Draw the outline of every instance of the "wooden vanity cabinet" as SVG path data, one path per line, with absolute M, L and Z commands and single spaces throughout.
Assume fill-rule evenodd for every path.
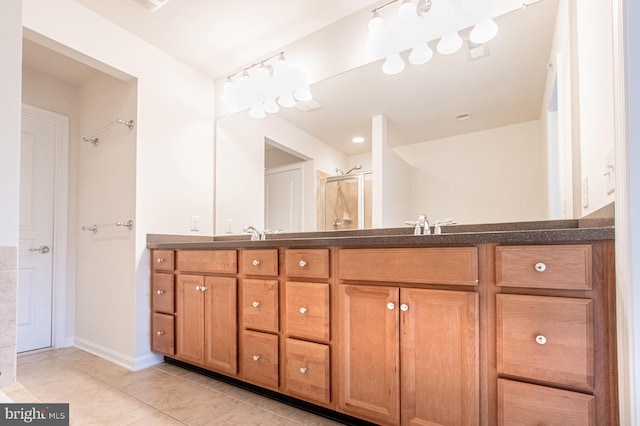
M 170 250 L 153 250 L 151 253 L 151 293 L 150 297 L 151 301 L 151 351 L 170 356 L 174 356 L 175 348 L 174 330 L 175 322 L 174 312 L 175 314 L 174 279 L 173 271 L 174 265 L 174 252 Z
M 236 271 L 235 262 L 236 252 L 231 250 L 194 252 L 178 251 L 177 255 L 176 296 L 176 321 L 175 332 L 176 346 L 175 357 L 183 361 L 232 376 L 237 374 L 237 278 L 233 276 L 194 274 L 189 270 L 205 271 L 209 273 L 229 274 Z
M 435 253 L 446 261 L 434 265 L 433 274 L 456 286 L 464 284 L 475 286 L 478 281 L 477 269 L 469 274 L 471 266 L 463 262 L 464 280 L 460 279 L 460 270 L 448 269 L 446 257 L 432 249 L 378 249 L 370 250 L 351 249 L 339 251 L 338 326 L 338 410 L 384 425 L 438 424 L 447 425 L 479 425 L 479 369 L 478 294 L 473 291 L 445 290 L 404 285 L 382 285 L 374 280 L 369 265 L 384 265 L 401 283 L 404 277 L 414 282 L 419 278 L 413 270 L 395 269 L 395 263 L 405 263 L 407 254 L 416 259 Z M 462 255 L 477 265 L 476 247 L 449 251 L 455 257 Z M 367 278 L 368 284 L 344 284 L 345 277 L 352 281 Z M 362 267 L 362 277 L 353 263 L 358 258 Z M 426 270 L 423 281 L 430 282 L 435 280 Z

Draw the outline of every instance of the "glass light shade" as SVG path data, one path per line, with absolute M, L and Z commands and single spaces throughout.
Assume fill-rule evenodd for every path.
M 408 58 L 410 63 L 417 65 L 423 64 L 428 62 L 433 56 L 433 50 L 426 43 L 422 43 L 413 47 L 410 53 Z
M 408 19 L 414 16 L 417 16 L 416 8 L 411 1 L 412 0 L 404 0 L 398 11 L 398 14 L 399 18 L 404 19 Z
M 248 113 L 251 118 L 260 119 L 265 117 L 266 115 L 264 110 L 263 110 L 261 105 L 257 104 L 250 108 L 249 113 Z
M 231 79 L 227 79 L 227 80 L 224 84 L 222 99 L 223 101 L 228 103 L 230 104 L 234 104 L 236 103 L 235 99 L 237 90 L 235 85 Z
M 393 53 L 388 55 L 383 65 L 382 69 L 385 74 L 390 75 L 394 75 L 400 73 L 405 67 L 405 62 L 401 57 L 399 53 Z
M 285 93 L 278 98 L 278 104 L 283 107 L 289 108 L 295 106 L 296 103 L 292 93 Z
M 312 99 L 312 95 L 308 86 L 305 86 L 295 91 L 294 90 L 293 96 L 298 100 L 304 102 L 309 101 Z
M 446 55 L 452 54 L 458 51 L 462 47 L 463 43 L 462 39 L 457 32 L 453 32 L 447 34 L 442 37 L 438 43 L 437 47 L 437 51 L 441 54 Z
M 278 105 L 275 100 L 276 99 L 269 99 L 264 102 L 263 107 L 264 112 L 273 114 L 278 112 L 280 109 Z
M 497 25 L 493 19 L 489 18 L 476 24 L 470 33 L 470 40 L 474 43 L 478 44 L 482 44 L 487 42 L 493 39 L 497 34 L 499 29 Z
M 370 33 L 377 33 L 381 32 L 384 28 L 384 19 L 379 15 L 377 11 L 375 11 L 371 19 L 368 24 L 368 28 Z

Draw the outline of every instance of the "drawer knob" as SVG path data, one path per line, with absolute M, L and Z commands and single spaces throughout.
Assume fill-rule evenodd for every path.
M 302 366 L 299 370 L 301 374 L 305 374 L 307 370 L 307 368 L 303 367 Z
M 201 290 L 201 286 L 198 285 L 195 287 L 196 291 L 200 291 Z
M 252 358 L 253 360 L 257 362 L 260 358 L 260 356 L 258 355 L 254 355 Z
M 541 335 L 537 335 L 535 339 L 538 344 L 542 345 L 546 344 L 547 340 L 545 336 Z
M 164 292 L 164 290 L 157 290 L 156 294 L 157 293 L 159 295 L 163 294 Z
M 302 260 L 300 260 L 298 264 L 301 267 L 305 267 L 307 265 L 306 261 Z
M 300 314 L 305 314 L 307 312 L 307 308 L 305 307 L 300 307 L 299 310 Z
M 157 336 L 160 336 L 164 334 L 164 332 L 162 331 L 157 331 Z
M 161 263 L 164 262 L 164 258 L 162 258 L 158 257 L 156 260 L 157 263 Z
M 405 312 L 408 311 L 409 308 L 407 304 L 401 304 L 400 307 L 401 311 Z
M 205 291 L 209 288 L 205 286 L 201 286 L 201 290 L 204 291 Z
M 387 309 L 390 310 L 396 309 L 395 308 L 395 304 L 391 302 L 390 301 L 387 305 Z
M 252 301 L 252 307 L 257 308 L 259 307 L 260 303 L 258 301 L 254 301 L 253 303 Z
M 260 261 L 256 259 L 252 261 L 253 266 L 258 266 L 260 263 Z
M 540 263 L 536 263 L 535 267 L 536 271 L 540 272 L 544 272 L 546 269 L 546 264 L 539 262 Z

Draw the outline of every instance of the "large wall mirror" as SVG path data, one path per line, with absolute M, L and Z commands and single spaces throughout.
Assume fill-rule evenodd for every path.
M 580 144 L 577 105 L 585 85 L 578 85 L 577 35 L 595 23 L 578 26 L 575 0 L 541 0 L 495 19 L 501 29 L 497 37 L 485 45 L 474 45 L 468 41 L 469 29 L 461 31 L 465 46 L 453 55 L 436 55 L 426 65 L 408 65 L 399 75 L 384 75 L 381 59 L 343 72 L 311 85 L 314 100 L 256 121 L 243 110 L 217 119 L 216 134 L 216 234 L 240 233 L 246 224 L 288 232 L 400 226 L 424 212 L 431 220 L 451 218 L 460 223 L 492 223 L 581 217 L 586 207 L 581 205 L 580 186 L 585 164 L 580 165 L 580 150 L 590 149 L 587 143 Z M 364 143 L 352 143 L 353 136 L 364 136 Z M 367 176 L 361 189 L 356 177 Z M 606 204 L 606 197 L 591 203 Z M 367 24 L 367 14 L 363 14 L 362 26 Z

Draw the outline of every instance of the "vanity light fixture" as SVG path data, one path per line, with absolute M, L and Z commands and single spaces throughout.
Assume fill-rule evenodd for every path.
M 415 65 L 427 63 L 433 56 L 433 51 L 429 45 L 431 41 L 438 39 L 437 52 L 443 55 L 449 55 L 458 52 L 463 45 L 463 40 L 458 32 L 472 24 L 473 28 L 469 37 L 476 44 L 484 44 L 493 39 L 499 31 L 492 15 L 492 1 L 487 0 L 479 3 L 465 2 L 450 0 L 416 0 L 402 0 L 395 17 L 389 15 L 389 23 L 379 12 L 400 0 L 392 0 L 372 10 L 373 15 L 368 24 L 369 34 L 366 44 L 375 57 L 384 57 L 383 72 L 390 75 L 400 73 L 405 67 L 405 62 L 400 53 L 410 49 L 409 62 Z
M 304 102 L 312 100 L 312 95 L 304 72 L 298 68 L 292 66 L 287 63 L 283 51 L 268 58 L 253 64 L 227 77 L 224 87 L 222 99 L 237 111 L 249 109 L 249 116 L 257 119 L 264 118 L 267 113 L 272 114 L 278 113 L 281 107 L 289 108 L 296 105 L 297 101 Z

